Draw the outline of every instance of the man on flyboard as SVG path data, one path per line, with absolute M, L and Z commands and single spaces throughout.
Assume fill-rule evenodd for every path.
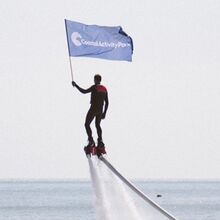
M 84 89 L 77 85 L 76 82 L 72 81 L 72 85 L 77 88 L 82 94 L 91 93 L 90 107 L 86 116 L 85 124 L 85 128 L 88 136 L 88 144 L 85 150 L 96 146 L 92 135 L 92 131 L 90 127 L 90 125 L 94 118 L 95 118 L 95 124 L 97 131 L 98 138 L 97 143 L 97 149 L 101 149 L 100 152 L 105 153 L 104 146 L 105 148 L 105 146 L 102 139 L 102 130 L 100 124 L 101 124 L 101 120 L 105 118 L 109 103 L 108 98 L 108 93 L 106 87 L 100 84 L 102 79 L 102 77 L 98 74 L 94 76 L 94 85 L 87 89 Z M 87 154 L 92 152 L 88 152 L 89 150 L 88 149 Z M 103 107 L 104 105 L 104 109 L 103 111 Z

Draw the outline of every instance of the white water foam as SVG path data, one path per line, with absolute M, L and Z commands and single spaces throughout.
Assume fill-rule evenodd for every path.
M 89 163 L 91 178 L 96 200 L 95 204 L 97 220 L 165 220 L 169 219 L 149 204 L 145 202 L 125 185 L 124 183 L 105 166 L 105 164 L 96 157 L 88 158 Z
M 141 219 L 137 211 L 136 207 L 134 203 L 125 189 L 122 184 L 115 175 L 112 174 L 110 170 L 106 168 L 104 164 L 96 157 L 89 158 L 90 171 L 92 182 L 95 193 L 96 199 L 95 207 L 96 207 L 97 220 L 120 220 L 124 219 L 129 220 L 134 220 Z

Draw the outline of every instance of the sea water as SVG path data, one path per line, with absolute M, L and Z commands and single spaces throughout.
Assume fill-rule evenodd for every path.
M 91 183 L 90 181 L 0 181 L 0 220 L 95 220 L 94 198 L 94 194 Z M 132 181 L 137 186 L 153 200 L 168 211 L 173 215 L 180 220 L 220 220 L 220 181 Z

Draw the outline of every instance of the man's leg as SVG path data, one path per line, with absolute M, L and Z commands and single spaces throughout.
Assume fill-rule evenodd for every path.
M 92 133 L 92 129 L 91 131 L 90 125 L 93 120 L 95 116 L 92 110 L 90 108 L 89 110 L 86 117 L 85 123 L 85 127 L 88 137 L 89 142 L 92 142 L 93 140 Z
M 99 143 L 102 142 L 102 130 L 100 125 L 101 123 L 101 114 L 98 114 L 96 117 L 95 121 L 95 125 L 97 130 L 98 140 Z

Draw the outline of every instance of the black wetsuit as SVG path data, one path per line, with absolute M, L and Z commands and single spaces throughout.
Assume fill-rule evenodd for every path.
M 102 141 L 102 130 L 100 124 L 102 119 L 104 118 L 107 111 L 108 105 L 108 93 L 106 87 L 102 86 L 104 85 L 96 84 L 98 85 L 94 85 L 87 89 L 83 89 L 77 85 L 76 86 L 77 89 L 81 92 L 85 94 L 86 93 L 91 93 L 91 98 L 90 103 L 91 105 L 86 116 L 85 125 L 86 131 L 88 136 L 88 140 L 91 141 L 93 140 L 92 133 L 92 129 L 91 131 L 90 125 L 94 118 L 95 118 L 95 123 L 97 131 L 98 137 L 98 141 Z M 105 102 L 105 107 L 103 112 L 103 106 Z

